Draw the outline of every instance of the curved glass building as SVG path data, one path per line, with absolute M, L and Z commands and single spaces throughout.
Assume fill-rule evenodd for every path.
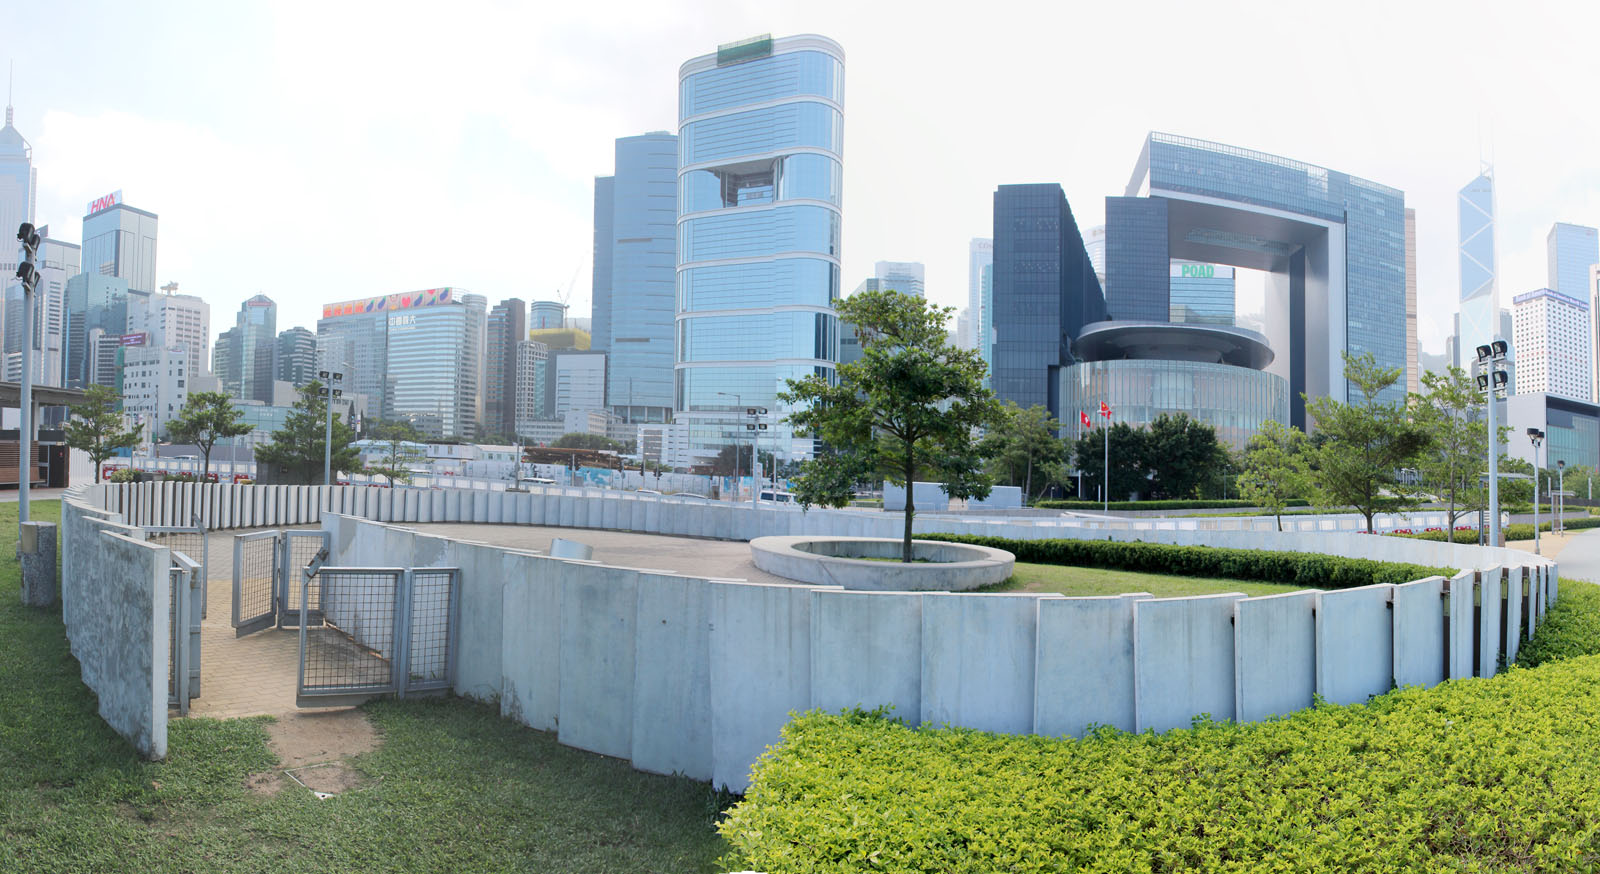
M 1239 451 L 1270 419 L 1287 425 L 1290 413 L 1289 381 L 1267 370 L 1275 357 L 1264 336 L 1242 328 L 1146 322 L 1108 321 L 1086 326 L 1075 343 L 1080 362 L 1061 369 L 1059 403 L 1064 434 L 1075 440 L 1086 432 L 1076 411 L 1088 412 L 1097 427 L 1103 424 L 1095 413 L 1103 402 L 1112 408 L 1114 422 L 1146 428 L 1158 415 L 1183 413 L 1216 429 L 1217 440 Z
M 763 449 L 776 449 L 779 457 L 808 456 L 810 443 L 795 444 L 776 397 L 789 380 L 815 374 L 832 377 L 839 335 L 832 303 L 839 297 L 844 59 L 840 45 L 822 36 L 762 37 L 720 47 L 718 52 L 689 60 L 680 69 L 676 343 L 674 403 L 676 421 L 688 425 L 692 453 L 713 456 L 721 445 L 749 441 L 747 407 L 768 408 Z

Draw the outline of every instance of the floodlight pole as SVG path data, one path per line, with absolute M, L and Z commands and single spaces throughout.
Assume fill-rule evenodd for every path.
M 1534 428 L 1529 428 L 1527 432 L 1533 447 L 1533 465 L 1535 469 L 1533 476 L 1534 551 L 1536 555 L 1540 555 L 1539 522 L 1539 476 L 1538 451 L 1544 436 L 1544 432 Z
M 20 244 L 20 257 L 16 275 L 21 282 L 24 298 L 23 304 L 21 341 L 22 345 L 19 396 L 19 479 L 18 492 L 19 522 L 28 522 L 30 518 L 31 469 L 36 461 L 32 441 L 32 411 L 31 346 L 33 293 L 38 281 L 36 262 L 40 236 L 31 222 L 20 223 L 16 236 Z
M 1498 457 L 1497 398 L 1499 390 L 1495 377 L 1503 374 L 1497 366 L 1505 361 L 1509 353 L 1509 345 L 1505 339 L 1496 337 L 1488 343 L 1477 347 L 1478 360 L 1482 369 L 1480 376 L 1480 389 L 1485 393 L 1487 401 L 1486 423 L 1488 435 L 1487 445 L 1489 485 L 1488 489 L 1489 529 L 1489 542 L 1491 546 L 1500 547 L 1500 530 L 1498 484 Z M 1537 470 L 1535 476 L 1535 492 L 1537 492 Z M 1537 499 L 1534 506 L 1537 512 Z
M 1564 532 L 1564 474 L 1565 460 L 1558 460 L 1557 465 L 1558 472 L 1557 505 L 1554 509 L 1553 528 Z

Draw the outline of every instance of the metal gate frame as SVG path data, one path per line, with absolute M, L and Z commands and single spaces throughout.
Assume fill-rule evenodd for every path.
M 203 580 L 200 576 L 201 565 L 183 553 L 172 550 L 169 570 L 170 600 L 169 659 L 169 687 L 168 708 L 177 710 L 179 716 L 186 716 L 192 699 L 200 696 Z
M 188 556 L 197 562 L 200 576 L 200 608 L 202 618 L 206 616 L 208 608 L 207 597 L 209 585 L 209 540 L 207 531 L 197 517 L 191 526 L 140 526 L 147 536 L 166 534 L 194 534 L 199 536 L 201 548 L 198 556 Z
M 277 569 L 275 594 L 276 604 L 276 628 L 298 627 L 302 625 L 301 616 L 308 615 L 313 624 L 322 624 L 320 597 L 309 614 L 305 614 L 304 591 L 300 592 L 301 607 L 295 606 L 297 588 L 304 582 L 304 571 L 311 565 L 325 559 L 331 546 L 330 532 L 322 530 L 288 530 L 279 532 Z M 304 556 L 305 549 L 300 551 L 305 562 L 296 559 L 297 544 L 313 540 L 316 547 L 308 558 Z
M 236 638 L 277 625 L 279 599 L 281 547 L 278 541 L 282 532 L 274 531 L 262 531 L 235 535 L 232 586 L 232 624 L 236 631 Z M 243 608 L 243 592 L 244 552 L 246 542 L 269 540 L 273 542 L 270 549 L 271 563 L 268 580 L 269 591 L 267 609 L 265 613 L 247 617 L 240 615 Z
M 301 707 L 351 706 L 380 695 L 393 694 L 402 699 L 409 694 L 443 691 L 453 686 L 456 676 L 461 573 L 460 568 L 375 568 L 326 566 L 316 568 L 302 577 L 300 592 L 301 611 L 321 625 L 328 624 L 320 611 L 311 611 L 310 592 L 314 578 L 343 575 L 390 576 L 394 579 L 392 621 L 388 676 L 384 683 L 307 685 L 306 676 L 309 623 L 300 625 L 296 704 Z M 416 605 L 416 579 L 418 575 L 428 576 L 449 575 L 449 591 L 445 601 L 446 616 L 442 633 L 444 651 L 444 675 L 433 678 L 414 677 L 411 672 L 415 644 L 413 623 Z

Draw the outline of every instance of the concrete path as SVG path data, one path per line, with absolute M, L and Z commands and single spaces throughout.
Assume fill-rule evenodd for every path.
M 1583 580 L 1600 583 L 1600 528 L 1571 534 L 1567 543 L 1557 556 L 1560 576 L 1564 578 Z

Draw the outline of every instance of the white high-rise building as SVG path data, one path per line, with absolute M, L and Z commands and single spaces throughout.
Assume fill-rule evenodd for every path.
M 979 351 L 984 361 L 992 366 L 993 324 L 992 306 L 993 302 L 993 240 L 989 238 L 973 238 L 969 244 L 969 278 L 968 301 L 970 333 L 970 347 Z
M 7 243 L 0 247 L 0 281 L 8 287 L 14 283 L 17 249 L 10 241 L 21 223 L 34 221 L 37 183 L 36 171 L 31 164 L 31 146 L 13 126 L 13 109 L 8 103 L 5 113 L 5 124 L 0 129 L 0 228 Z
M 1093 269 L 1104 293 L 1106 288 L 1106 225 L 1097 225 L 1088 229 L 1084 236 L 1084 246 Z
M 1519 395 L 1533 393 L 1548 394 L 1579 400 L 1589 400 L 1593 387 L 1592 325 L 1589 302 L 1545 288 L 1515 296 L 1513 300 L 1513 340 L 1516 363 L 1514 371 L 1515 393 Z
M 184 346 L 188 355 L 187 373 L 199 377 L 210 376 L 210 305 L 199 296 L 177 293 L 177 283 L 169 283 L 158 293 L 147 296 L 129 295 L 126 333 L 144 333 L 148 335 L 147 344 L 164 347 Z
M 122 371 L 123 412 L 128 419 L 144 426 L 142 438 L 146 440 L 165 438 L 167 426 L 178 414 L 186 401 L 190 388 L 188 375 L 192 357 L 188 347 L 181 345 L 168 345 L 146 342 L 140 345 L 124 345 L 122 349 L 123 364 Z
M 921 262 L 908 262 L 876 261 L 875 266 L 875 276 L 879 289 L 890 290 L 918 297 L 925 297 L 925 268 Z

